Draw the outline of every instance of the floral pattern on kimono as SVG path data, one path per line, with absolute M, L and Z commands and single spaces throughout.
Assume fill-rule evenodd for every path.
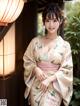
M 23 57 L 24 63 L 24 70 L 25 68 L 24 75 L 24 80 L 26 85 L 25 96 L 26 99 L 30 92 L 30 90 L 33 88 L 34 89 L 33 85 L 38 86 L 37 82 L 38 82 L 36 78 L 33 73 L 34 72 L 34 68 L 37 66 L 37 62 L 46 61 L 60 66 L 58 70 L 59 71 L 54 71 L 53 69 L 53 74 L 51 75 L 55 74 L 57 79 L 58 80 L 54 81 L 50 87 L 53 89 L 55 89 L 50 92 L 50 94 L 55 94 L 51 92 L 57 92 L 59 93 L 55 95 L 58 95 L 57 98 L 60 94 L 60 96 L 63 100 L 65 106 L 68 106 L 72 96 L 73 90 L 73 67 L 71 51 L 70 45 L 67 41 L 63 40 L 59 35 L 54 41 L 54 43 L 52 43 L 52 47 L 48 50 L 44 49 L 47 47 L 42 42 L 42 37 L 38 36 L 33 39 L 32 40 L 27 48 L 27 49 Z M 44 104 L 44 105 L 39 105 L 42 106 L 48 106 Z M 35 104 L 35 105 L 32 106 L 39 106 Z M 60 106 L 58 105 L 53 105 L 56 106 Z M 37 86 L 35 89 L 37 90 Z M 47 94 L 48 93 L 44 94 L 47 95 Z M 50 91 L 49 89 L 48 91 Z M 41 104 L 41 102 L 39 103 Z

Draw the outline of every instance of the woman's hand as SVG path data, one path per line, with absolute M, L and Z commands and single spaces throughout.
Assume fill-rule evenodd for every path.
M 34 69 L 36 78 L 40 81 L 42 81 L 46 79 L 46 75 L 45 74 L 40 68 L 37 67 Z
M 43 90 L 43 92 L 46 92 L 48 88 L 48 87 L 51 82 L 48 77 L 47 79 L 43 80 L 40 85 L 41 90 Z
M 41 82 L 40 87 L 43 91 L 44 92 L 46 92 L 50 83 L 55 81 L 56 80 L 56 76 L 54 75 L 49 77 L 48 77 L 44 80 Z

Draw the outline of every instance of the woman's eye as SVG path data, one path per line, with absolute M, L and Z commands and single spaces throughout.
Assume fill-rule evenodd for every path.
M 46 22 L 48 22 L 50 21 L 46 19 Z
M 45 22 L 51 22 L 49 21 L 57 22 L 57 19 L 53 19 L 55 20 L 51 19 L 52 20 L 47 19 L 46 18 Z
M 52 20 L 55 22 L 57 22 L 57 19 L 54 19 L 56 20 Z

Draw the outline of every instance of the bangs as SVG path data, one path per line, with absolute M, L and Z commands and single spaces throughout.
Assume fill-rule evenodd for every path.
M 46 19 L 51 20 L 56 18 L 58 21 L 58 18 L 55 13 L 54 13 L 51 11 L 47 13 L 46 18 Z
M 42 19 L 44 24 L 45 22 L 45 20 L 47 19 L 51 20 L 49 19 L 56 19 L 61 21 L 63 18 L 63 16 L 61 10 L 58 5 L 59 4 L 54 3 L 56 4 L 52 3 L 48 5 L 44 8 L 44 9 L 42 13 Z

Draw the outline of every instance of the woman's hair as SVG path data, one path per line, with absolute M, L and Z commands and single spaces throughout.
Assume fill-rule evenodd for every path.
M 51 3 L 47 5 L 44 9 L 42 13 L 42 19 L 44 24 L 47 16 L 48 19 L 54 19 L 54 15 L 58 21 L 60 19 L 61 22 L 62 16 L 63 18 L 61 10 L 57 3 Z

